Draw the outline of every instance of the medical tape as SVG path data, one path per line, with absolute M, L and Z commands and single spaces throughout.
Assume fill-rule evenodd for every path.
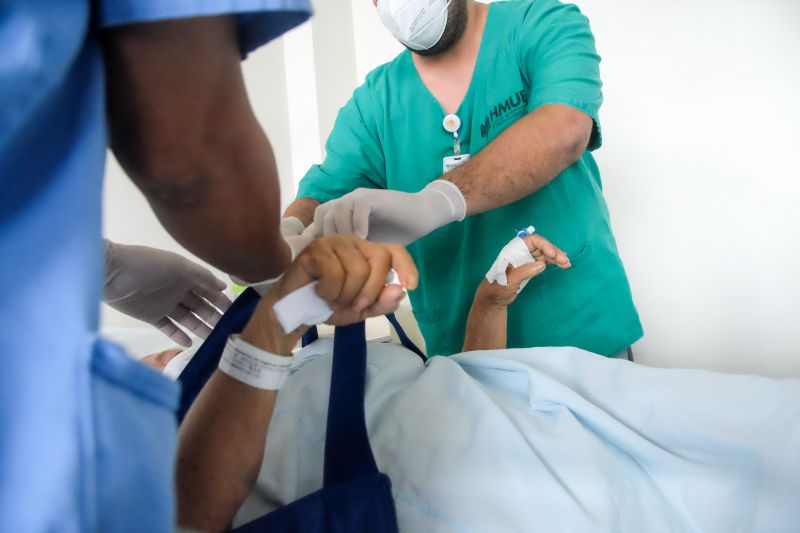
M 536 230 L 530 225 L 526 230 L 519 230 L 518 236 L 513 238 L 501 251 L 493 264 L 490 268 L 485 277 L 489 283 L 495 283 L 504 286 L 508 285 L 506 271 L 509 265 L 515 268 L 535 261 L 525 242 L 520 235 L 524 234 L 531 235 Z M 525 287 L 529 280 L 525 280 L 520 285 L 516 292 L 519 294 Z
M 332 316 L 333 311 L 327 303 L 315 293 L 318 282 L 315 281 L 290 293 L 274 304 L 273 309 L 277 319 L 286 333 L 291 333 L 303 325 L 312 326 L 324 323 Z M 386 284 L 401 285 L 397 272 L 392 269 L 387 275 Z
M 277 319 L 287 334 L 292 332 L 303 325 L 313 326 L 324 322 L 333 314 L 333 310 L 329 307 L 326 301 L 319 297 L 316 293 L 317 282 L 315 281 L 290 293 L 275 303 L 273 309 Z
M 293 356 L 283 356 L 271 353 L 256 347 L 244 341 L 237 335 L 231 335 L 227 342 L 218 366 L 221 371 L 233 378 L 252 387 L 264 390 L 279 390 L 291 372 Z

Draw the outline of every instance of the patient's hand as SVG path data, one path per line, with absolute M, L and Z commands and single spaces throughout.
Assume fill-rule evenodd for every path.
M 498 349 L 507 348 L 507 309 L 515 300 L 523 284 L 544 271 L 549 263 L 563 269 L 569 268 L 571 264 L 565 253 L 542 236 L 534 234 L 522 238 L 535 260 L 515 268 L 509 265 L 506 270 L 507 285 L 491 283 L 484 277 L 476 292 L 467 322 L 463 351 Z
M 572 265 L 566 253 L 539 234 L 533 234 L 522 237 L 532 255 L 536 261 L 543 261 L 548 264 L 552 264 L 562 268 L 568 268 Z
M 293 262 L 280 280 L 263 298 L 242 336 L 244 340 L 274 353 L 290 353 L 291 348 L 306 328 L 301 328 L 289 335 L 285 334 L 274 315 L 273 307 L 276 302 L 288 294 L 314 281 L 318 281 L 316 292 L 335 311 L 327 323 L 338 325 L 353 323 L 370 317 L 393 312 L 405 295 L 403 288 L 413 290 L 417 287 L 418 273 L 413 261 L 405 248 L 399 245 L 371 243 L 348 233 L 323 237 L 312 242 Z M 387 272 L 392 268 L 397 272 L 402 286 L 386 285 Z
M 337 234 L 315 240 L 297 258 L 275 289 L 283 296 L 313 281 L 318 280 L 316 292 L 335 311 L 327 323 L 338 325 L 354 323 L 368 318 L 393 312 L 405 296 L 404 288 L 411 290 L 417 288 L 418 272 L 412 259 L 404 247 L 396 244 L 370 242 L 351 234 Z M 403 286 L 385 284 L 389 269 L 395 269 Z
M 476 292 L 473 305 L 489 310 L 506 308 L 514 302 L 518 294 L 519 289 L 523 282 L 531 279 L 542 272 L 546 269 L 546 262 L 538 260 L 537 261 L 523 265 L 517 268 L 509 266 L 506 271 L 508 282 L 507 286 L 500 285 L 499 283 L 490 283 L 484 277 Z
M 541 235 L 533 234 L 522 238 L 535 261 L 516 268 L 509 265 L 506 271 L 508 285 L 504 286 L 497 283 L 490 283 L 484 278 L 475 295 L 475 303 L 484 306 L 488 306 L 496 308 L 504 308 L 514 302 L 524 283 L 544 271 L 547 265 L 551 264 L 563 269 L 570 268 L 571 264 L 566 254 Z
M 157 370 L 162 373 L 169 362 L 184 350 L 181 348 L 173 348 L 157 353 L 147 355 L 139 359 L 140 362 Z

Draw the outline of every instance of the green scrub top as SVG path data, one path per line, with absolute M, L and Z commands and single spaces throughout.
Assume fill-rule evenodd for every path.
M 407 246 L 421 273 L 419 286 L 409 297 L 430 355 L 448 355 L 461 351 L 466 322 L 476 289 L 503 246 L 516 234 L 514 230 L 531 225 L 569 255 L 573 267 L 564 271 L 551 266 L 528 284 L 508 310 L 508 347 L 574 346 L 608 356 L 623 350 L 642 337 L 642 329 L 612 232 L 598 168 L 590 151 L 601 145 L 598 111 L 602 101 L 599 60 L 588 21 L 575 6 L 552 0 L 520 0 L 491 4 L 471 84 L 458 110 L 462 153 L 476 154 L 523 115 L 545 104 L 566 104 L 591 115 L 595 124 L 587 152 L 549 184 L 533 194 L 508 205 L 450 224 Z M 443 129 L 444 111 L 420 79 L 408 50 L 373 71 L 340 112 L 326 146 L 327 154 L 323 163 L 312 167 L 300 183 L 298 195 L 326 202 L 362 187 L 417 192 L 442 175 L 443 158 L 453 155 L 453 135 Z

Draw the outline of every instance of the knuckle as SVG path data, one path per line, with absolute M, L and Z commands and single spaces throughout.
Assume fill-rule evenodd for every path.
M 392 254 L 386 248 L 381 248 L 378 254 L 376 254 L 376 258 L 383 267 L 388 268 L 392 263 Z
M 317 254 L 318 254 L 320 249 L 323 245 L 321 241 L 325 238 L 321 239 L 317 239 L 311 242 L 306 248 L 299 256 L 296 260 L 307 263 Z
M 371 270 L 369 266 L 365 261 L 359 261 L 349 266 L 349 271 L 348 273 L 354 276 L 362 278 L 368 276 Z

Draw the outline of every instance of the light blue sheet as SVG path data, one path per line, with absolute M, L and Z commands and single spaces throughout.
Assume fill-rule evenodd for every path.
M 632 532 L 746 532 L 800 532 L 800 382 L 690 370 L 655 369 L 570 348 L 548 348 L 475 352 L 431 360 L 426 369 L 415 355 L 398 346 L 370 345 L 366 413 L 373 447 L 380 468 L 391 477 L 401 530 L 411 532 Z M 321 340 L 304 350 L 305 364 L 293 375 L 279 395 L 258 486 L 240 512 L 239 519 L 247 519 L 317 489 L 322 483 L 322 456 L 330 367 L 330 340 Z

